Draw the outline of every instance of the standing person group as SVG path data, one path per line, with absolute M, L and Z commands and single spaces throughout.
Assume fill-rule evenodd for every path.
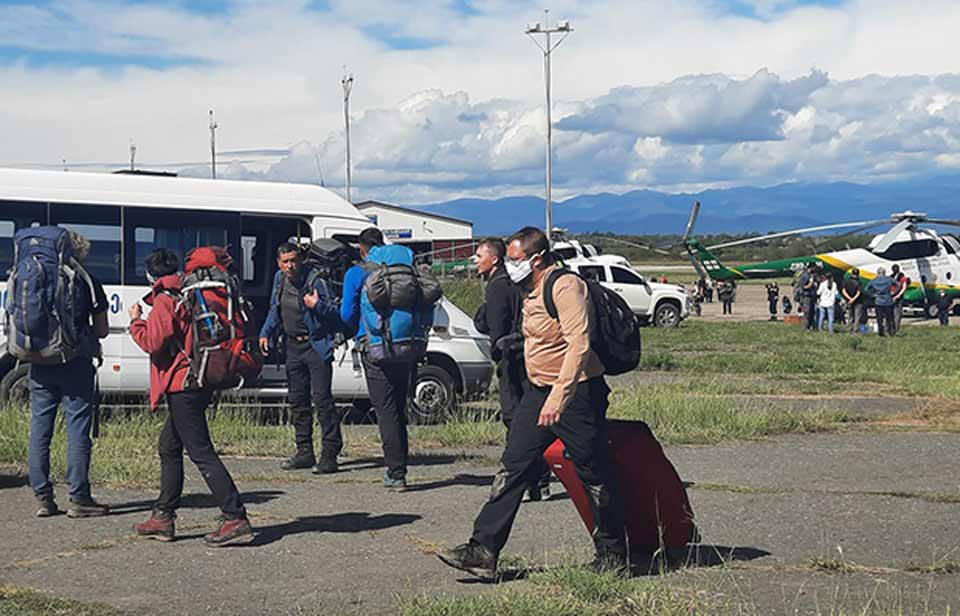
M 540 471 L 544 451 L 557 437 L 563 442 L 586 489 L 597 525 L 594 535 L 597 568 L 623 570 L 626 565 L 626 543 L 623 506 L 614 477 L 607 437 L 606 414 L 610 390 L 603 377 L 603 365 L 591 345 L 592 316 L 586 283 L 575 275 L 560 275 L 561 270 L 552 262 L 548 238 L 540 229 L 527 227 L 508 238 L 506 270 L 511 280 L 524 290 L 522 325 L 527 380 L 507 436 L 507 441 L 488 501 L 476 517 L 470 541 L 437 554 L 447 565 L 488 579 L 494 577 L 500 553 L 506 543 L 525 491 Z

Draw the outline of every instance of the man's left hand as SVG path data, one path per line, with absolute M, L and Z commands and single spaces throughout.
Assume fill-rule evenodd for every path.
M 560 420 L 561 411 L 558 409 L 544 406 L 540 413 L 538 421 L 538 426 L 547 427 L 554 425 Z
M 319 301 L 319 294 L 315 288 L 311 293 L 304 295 L 303 301 L 305 306 L 309 309 L 313 309 L 317 305 Z

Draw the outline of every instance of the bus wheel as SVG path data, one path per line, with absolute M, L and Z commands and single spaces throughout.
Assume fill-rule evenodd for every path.
M 26 403 L 29 399 L 29 364 L 21 364 L 8 372 L 0 381 L 0 402 L 12 404 L 21 404 Z

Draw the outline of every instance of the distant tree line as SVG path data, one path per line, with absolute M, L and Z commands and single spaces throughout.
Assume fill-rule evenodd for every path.
M 751 262 L 768 261 L 846 249 L 866 247 L 874 235 L 826 235 L 816 236 L 809 235 L 781 238 L 716 250 L 715 255 L 724 262 Z M 686 257 L 681 243 L 681 236 L 676 234 L 620 235 L 609 233 L 594 233 L 575 236 L 580 242 L 596 246 L 603 253 L 621 255 L 633 262 L 671 262 Z M 751 237 L 759 234 L 715 234 L 695 236 L 705 247 Z M 628 244 L 639 244 L 655 247 L 665 247 L 674 256 L 669 256 Z

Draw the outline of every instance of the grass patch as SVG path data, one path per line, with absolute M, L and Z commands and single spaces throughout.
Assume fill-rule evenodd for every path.
M 5 616 L 120 616 L 126 613 L 111 607 L 96 603 L 88 603 L 56 598 L 28 589 L 7 585 L 0 585 L 0 615 Z
M 840 410 L 820 410 L 808 412 L 789 412 L 773 403 L 763 406 L 746 406 L 744 401 L 723 397 L 690 395 L 683 384 L 654 384 L 615 392 L 611 398 L 610 417 L 646 421 L 660 441 L 671 444 L 711 444 L 726 440 L 753 439 L 784 433 L 807 433 L 838 429 L 845 423 L 858 420 L 856 416 Z
M 887 393 L 916 396 L 940 395 L 960 400 L 960 383 L 953 359 L 956 347 L 960 344 L 960 333 L 956 329 L 931 327 L 907 327 L 896 338 L 883 338 L 873 335 L 854 336 L 846 333 L 830 335 L 807 332 L 803 328 L 779 323 L 757 322 L 730 322 L 718 323 L 690 320 L 677 329 L 646 328 L 643 332 L 644 354 L 669 353 L 677 362 L 676 371 L 701 378 L 705 375 L 766 377 L 778 383 L 777 393 L 789 393 L 798 381 L 812 381 L 823 384 L 847 384 L 843 389 L 868 392 L 880 389 Z
M 472 317 L 484 300 L 484 282 L 477 277 L 451 277 L 442 277 L 440 282 L 445 296 L 458 307 Z
M 474 597 L 426 596 L 401 596 L 399 600 L 400 613 L 406 616 L 563 616 L 611 616 L 620 614 L 673 616 L 697 613 L 715 613 L 702 594 L 658 580 L 638 579 L 622 579 L 611 573 L 598 574 L 582 568 L 568 567 L 531 574 L 527 583 L 498 588 L 497 592 Z

